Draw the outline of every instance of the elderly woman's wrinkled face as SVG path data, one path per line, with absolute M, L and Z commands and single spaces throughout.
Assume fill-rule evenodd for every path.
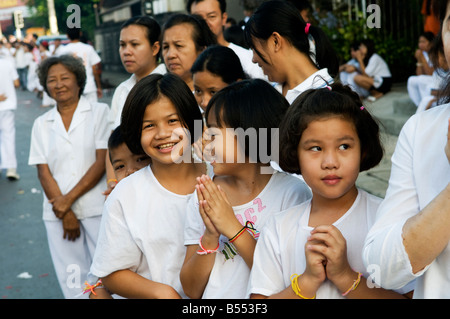
M 55 64 L 49 68 L 46 85 L 51 97 L 56 100 L 58 104 L 66 102 L 74 101 L 78 101 L 80 88 L 77 82 L 75 74 L 68 70 L 64 65 L 60 64 Z

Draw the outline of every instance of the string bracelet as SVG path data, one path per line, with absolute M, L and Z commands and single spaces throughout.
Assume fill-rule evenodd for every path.
M 117 185 L 118 181 L 118 180 L 114 178 L 110 179 L 108 179 L 107 184 L 108 186 L 110 182 L 115 182 Z
M 301 290 L 298 285 L 298 279 L 301 275 L 294 274 L 290 276 L 291 284 L 292 289 L 297 296 L 303 299 L 315 299 L 316 297 L 316 295 L 315 295 L 311 298 L 306 297 L 301 294 Z
M 231 238 L 229 239 L 229 243 L 232 243 L 238 239 L 244 232 L 244 230 L 245 232 L 247 229 L 254 239 L 257 239 L 259 236 L 259 231 L 256 230 L 253 223 L 251 221 L 247 221 L 245 226 L 235 235 Z
M 357 288 L 361 280 L 362 273 L 360 272 L 358 272 L 358 277 L 354 282 L 352 285 L 346 292 L 342 293 L 342 296 L 347 296 L 349 293 Z
M 202 240 L 203 236 L 202 235 L 199 241 L 199 245 L 201 249 L 202 250 L 198 250 L 197 253 L 199 255 L 205 255 L 209 254 L 216 253 L 219 248 L 220 243 L 218 243 L 217 247 L 213 250 L 209 250 L 204 248 L 202 244 Z
M 83 294 L 90 292 L 94 294 L 95 295 L 97 295 L 94 290 L 95 288 L 99 288 L 99 287 L 103 288 L 102 280 L 100 278 L 94 285 L 90 285 L 86 280 L 85 283 L 85 288 L 83 290 Z

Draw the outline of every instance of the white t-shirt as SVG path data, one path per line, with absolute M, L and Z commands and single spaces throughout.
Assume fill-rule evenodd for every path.
M 115 89 L 113 97 L 111 103 L 111 110 L 109 119 L 111 126 L 112 131 L 115 128 L 120 125 L 121 115 L 126 99 L 129 93 L 133 87 L 136 83 L 136 78 L 135 74 L 132 74 L 129 79 L 128 79 L 123 82 Z M 164 63 L 160 63 L 150 74 L 154 74 L 156 73 L 164 75 L 167 71 Z
M 72 42 L 63 46 L 58 49 L 58 56 L 69 54 L 75 55 L 83 60 L 86 71 L 86 84 L 83 93 L 84 94 L 95 92 L 97 89 L 93 72 L 92 67 L 97 64 L 101 62 L 101 59 L 95 50 L 91 45 L 86 44 L 82 42 Z
M 172 286 L 184 299 L 186 297 L 182 289 L 179 275 L 185 256 L 184 235 L 184 226 L 186 215 L 186 207 L 192 195 L 179 195 L 169 191 L 161 185 L 154 175 L 149 165 L 124 179 L 118 184 L 108 198 L 105 204 L 99 236 L 93 261 L 90 272 L 90 276 L 102 278 L 118 270 L 129 269 L 150 280 Z
M 262 192 L 253 200 L 248 203 L 238 206 L 233 207 L 236 216 L 243 226 L 248 221 L 253 222 L 256 229 L 260 230 L 272 214 L 288 208 L 309 199 L 311 194 L 305 183 L 300 180 L 285 173 L 279 172 L 275 172 Z M 220 246 L 215 258 L 215 263 L 209 277 L 209 280 L 205 288 L 202 298 L 207 299 L 219 298 L 222 299 L 240 299 L 245 298 L 246 294 L 250 270 L 244 260 L 236 251 L 233 245 L 228 242 L 228 239 L 221 235 L 219 240 Z M 189 201 L 185 231 L 185 245 L 197 245 L 201 236 L 203 235 L 205 227 L 198 210 L 198 200 L 195 192 L 193 198 Z
M 257 64 L 252 62 L 253 56 L 252 51 L 244 48 L 235 44 L 230 42 L 228 48 L 232 49 L 239 58 L 244 71 L 250 78 L 255 78 L 262 79 L 267 81 L 268 77 L 264 73 L 261 67 Z
M 62 193 L 66 194 L 78 183 L 95 161 L 97 149 L 107 149 L 107 143 L 110 132 L 107 121 L 109 109 L 108 105 L 103 103 L 89 103 L 82 95 L 75 111 L 68 131 L 66 131 L 60 114 L 55 106 L 34 121 L 31 136 L 31 143 L 28 165 L 47 164 Z M 103 192 L 105 183 L 105 176 L 98 183 L 98 184 L 73 203 L 72 208 L 78 219 L 101 215 L 104 202 Z M 48 201 L 44 191 L 43 212 L 43 219 L 50 221 L 58 220 L 52 210 L 52 206 Z
M 294 274 L 302 274 L 306 268 L 306 264 L 304 248 L 308 237 L 313 229 L 309 224 L 311 205 L 311 200 L 274 215 L 266 224 L 262 231 L 254 253 L 254 260 L 250 280 L 248 296 L 252 294 L 260 294 L 268 296 L 278 293 L 291 285 L 290 277 Z M 367 233 L 375 219 L 375 215 L 381 199 L 358 189 L 358 195 L 350 209 L 337 221 L 333 225 L 338 228 L 346 240 L 347 244 L 347 253 L 349 263 L 354 270 L 362 273 L 367 279 L 368 275 L 364 266 L 362 256 L 362 247 Z M 330 281 L 326 280 L 319 288 L 316 294 L 316 299 L 344 298 L 338 288 Z
M 450 245 L 429 265 L 417 274 L 413 274 L 411 265 L 403 243 L 402 232 L 403 226 L 408 219 L 416 215 L 428 205 L 448 184 L 450 180 L 450 166 L 444 151 L 447 140 L 448 121 L 450 117 L 450 104 L 445 104 L 415 115 L 410 118 L 404 126 L 399 136 L 396 148 L 392 158 L 392 169 L 386 196 L 377 213 L 376 223 L 370 231 L 367 237 L 364 248 L 364 261 L 367 265 L 376 264 L 380 266 L 379 285 L 388 289 L 396 289 L 402 287 L 412 280 L 417 279 L 413 298 L 450 298 Z
M 374 53 L 369 60 L 367 65 L 365 69 L 366 74 L 373 78 L 374 80 L 374 86 L 375 88 L 379 88 L 383 82 L 383 78 L 388 78 L 392 77 L 389 67 L 382 57 L 375 53 Z
M 2 75 L 0 78 L 0 94 L 6 95 L 7 99 L 4 101 L 0 102 L 0 111 L 13 110 L 17 108 L 17 100 L 16 91 L 14 85 L 14 81 L 18 79 L 18 74 L 13 61 L 5 56 L 0 56 L 0 68 Z
M 329 85 L 333 84 L 334 82 L 333 78 L 329 74 L 327 68 L 319 70 L 310 76 L 304 81 L 292 89 L 287 91 L 285 98 L 288 100 L 289 104 L 292 104 L 299 95 L 306 91 L 310 89 L 319 89 L 324 88 Z M 282 94 L 282 84 L 277 83 L 274 87 Z

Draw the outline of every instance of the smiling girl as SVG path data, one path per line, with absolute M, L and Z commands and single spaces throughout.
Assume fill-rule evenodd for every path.
M 357 94 L 337 83 L 330 88 L 306 91 L 292 104 L 280 126 L 280 165 L 286 172 L 301 173 L 305 181 L 312 189 L 312 199 L 275 215 L 261 231 L 261 237 L 256 248 L 250 283 L 250 293 L 252 297 L 295 298 L 307 299 L 318 298 L 380 298 L 403 297 L 393 292 L 380 289 L 369 289 L 366 280 L 368 276 L 362 258 L 362 248 L 365 238 L 381 200 L 356 187 L 355 183 L 359 173 L 378 165 L 383 155 L 383 150 L 380 142 L 378 125 L 361 103 Z
M 153 74 L 140 81 L 131 91 L 126 101 L 122 116 L 121 128 L 124 139 L 131 152 L 139 154 L 145 152 L 152 160 L 151 164 L 121 181 L 108 198 L 105 205 L 97 248 L 91 270 L 93 278 L 102 278 L 103 283 L 110 292 L 128 298 L 176 298 L 185 297 L 178 277 L 183 261 L 185 250 L 183 243 L 183 235 L 186 206 L 195 189 L 196 177 L 206 173 L 206 164 L 189 161 L 179 163 L 180 151 L 185 149 L 190 151 L 194 138 L 188 132 L 194 132 L 194 124 L 197 119 L 202 124 L 202 117 L 194 97 L 188 87 L 179 77 L 172 74 L 161 75 Z

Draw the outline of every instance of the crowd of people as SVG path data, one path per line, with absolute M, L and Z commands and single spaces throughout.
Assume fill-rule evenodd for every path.
M 171 15 L 162 26 L 149 16 L 132 17 L 122 25 L 118 41 L 121 60 L 130 77 L 116 88 L 110 107 L 97 101 L 101 94 L 98 66 L 101 58 L 80 42 L 79 29 L 68 31 L 70 42 L 55 54 L 43 53 L 35 71 L 42 89 L 55 106 L 35 120 L 32 130 L 29 165 L 35 165 L 44 192 L 43 217 L 53 263 L 64 298 L 203 298 L 234 299 L 257 298 L 450 298 L 448 277 L 450 205 L 450 86 L 447 75 L 441 80 L 433 107 L 410 118 L 401 132 L 392 161 L 392 171 L 385 199 L 378 198 L 355 186 L 359 173 L 377 166 L 384 156 L 379 124 L 362 103 L 364 98 L 376 99 L 390 91 L 393 80 L 389 68 L 370 41 L 362 40 L 352 48 L 352 60 L 342 66 L 326 34 L 301 14 L 311 6 L 297 7 L 291 1 L 263 0 L 240 29 L 244 47 L 231 42 L 223 30 L 228 20 L 225 0 L 189 0 L 185 12 Z M 433 8 L 442 24 L 433 49 L 442 69 L 450 59 L 450 1 L 436 1 Z M 429 46 L 421 44 L 416 55 L 418 76 L 432 76 L 437 62 L 427 63 Z M 78 265 L 85 287 L 68 286 L 68 265 Z M 20 84 L 18 69 L 10 68 L 17 88 Z M 4 115 L 0 101 L 0 124 Z

